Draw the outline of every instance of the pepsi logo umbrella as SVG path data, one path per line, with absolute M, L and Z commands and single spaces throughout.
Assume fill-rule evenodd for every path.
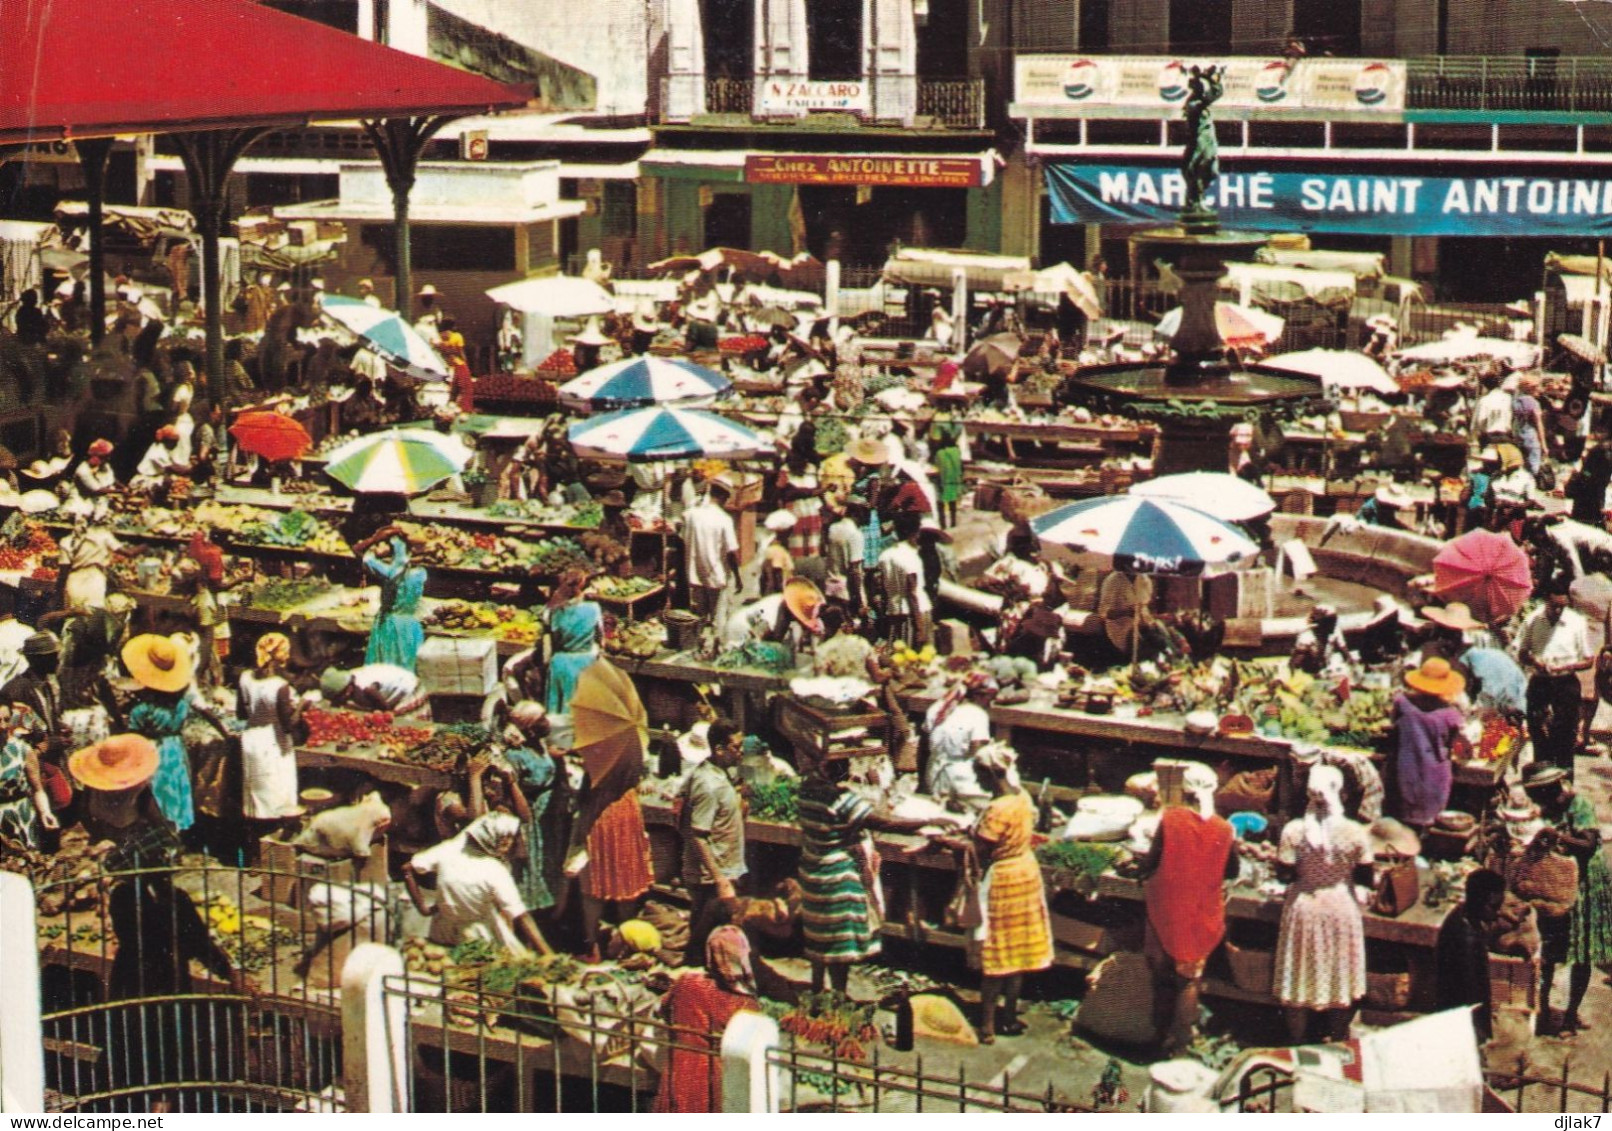
M 360 437 L 330 451 L 325 469 L 327 475 L 355 492 L 367 494 L 383 493 L 413 495 L 426 491 L 462 471 L 471 458 L 471 452 L 457 437 L 422 428 L 393 429 Z
M 720 373 L 683 359 L 654 357 L 635 357 L 592 369 L 561 386 L 559 392 L 560 403 L 571 408 L 585 410 L 611 410 L 671 403 L 691 406 L 707 403 L 731 389 L 732 382 Z
M 435 349 L 405 320 L 395 312 L 372 306 L 359 299 L 348 296 L 328 295 L 320 302 L 324 314 L 366 341 L 396 365 L 423 379 L 440 379 L 449 376 L 449 369 Z
M 1238 529 L 1206 512 L 1178 503 L 1126 495 L 1091 499 L 1061 507 L 1030 520 L 1031 530 L 1054 555 L 1068 555 L 1076 564 L 1111 568 L 1127 572 L 1193 577 L 1220 570 L 1256 556 L 1259 548 Z
M 767 450 L 770 446 L 759 433 L 709 411 L 661 406 L 618 411 L 570 425 L 568 436 L 577 456 L 599 460 L 640 462 L 697 458 L 737 458 Z
M 1266 491 L 1236 476 L 1221 472 L 1189 472 L 1165 476 L 1137 483 L 1130 488 L 1129 494 L 1144 498 L 1168 500 L 1196 508 L 1229 523 L 1246 522 L 1271 513 L 1275 508 L 1275 502 Z
M 1505 534 L 1480 529 L 1469 532 L 1447 543 L 1433 559 L 1434 591 L 1440 599 L 1464 601 L 1478 618 L 1491 625 L 1507 620 L 1518 612 L 1532 591 L 1532 570 L 1526 553 Z

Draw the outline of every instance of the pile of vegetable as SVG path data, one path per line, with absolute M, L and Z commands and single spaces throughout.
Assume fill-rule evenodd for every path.
M 788 823 L 796 822 L 798 815 L 798 784 L 795 779 L 780 778 L 768 784 L 753 784 L 748 786 L 746 792 L 749 803 L 749 816 L 755 819 Z
M 276 611 L 283 611 L 292 609 L 331 591 L 332 585 L 322 578 L 312 577 L 303 579 L 268 578 L 254 584 L 244 595 L 247 604 L 253 607 Z
M 1451 760 L 1455 762 L 1467 762 L 1476 761 L 1495 762 L 1504 761 L 1520 743 L 1523 737 L 1520 729 L 1508 723 L 1498 715 L 1490 713 L 1483 717 L 1481 737 L 1476 745 L 1463 733 L 1458 733 L 1452 745 Z
M 876 1005 L 857 1003 L 832 991 L 802 995 L 798 1004 L 778 1019 L 779 1028 L 802 1042 L 828 1048 L 833 1056 L 846 1061 L 862 1063 L 869 1059 L 869 1045 L 881 1039 L 876 1022 Z
M 715 664 L 717 668 L 727 670 L 743 668 L 752 668 L 780 674 L 793 670 L 795 665 L 792 650 L 785 645 L 763 641 L 752 641 L 724 652 L 716 658 Z
M 27 522 L 22 524 L 21 528 L 0 543 L 0 570 L 15 571 L 32 570 L 42 558 L 57 555 L 59 546 L 49 532 L 38 523 Z
M 660 621 L 653 619 L 617 625 L 616 629 L 606 635 L 604 647 L 607 652 L 639 659 L 648 659 L 659 653 L 665 642 L 664 628 Z
M 571 351 L 565 348 L 560 348 L 553 351 L 549 356 L 542 360 L 536 368 L 540 374 L 558 379 L 568 379 L 577 375 L 578 371 L 574 355 Z
M 580 528 L 596 528 L 602 520 L 603 510 L 598 502 L 590 502 L 577 506 L 565 505 L 553 506 L 542 501 L 534 500 L 499 500 L 486 509 L 488 516 L 510 519 L 523 519 L 555 526 L 568 526 Z
M 421 745 L 434 737 L 431 728 L 409 725 L 397 725 L 391 712 L 362 712 L 309 708 L 303 716 L 308 732 L 307 745 L 319 747 L 373 746 L 403 751 Z
M 752 334 L 737 335 L 721 338 L 717 344 L 720 351 L 733 354 L 744 355 L 752 354 L 766 351 L 769 347 L 768 340 L 764 336 Z
M 203 903 L 209 929 L 216 943 L 234 965 L 248 973 L 253 973 L 268 967 L 276 956 L 286 954 L 300 945 L 300 937 L 297 932 L 275 924 L 266 917 L 243 913 L 226 895 L 211 892 Z
M 423 618 L 423 623 L 450 634 L 457 633 L 480 635 L 492 634 L 495 638 L 522 644 L 534 644 L 541 634 L 541 626 L 536 616 L 529 610 L 503 604 L 450 600 L 439 605 Z
M 1116 863 L 1123 850 L 1109 845 L 1078 841 L 1049 841 L 1035 848 L 1036 858 L 1043 868 L 1058 875 L 1060 880 L 1057 886 L 1091 890 L 1098 879 Z
M 479 377 L 475 383 L 475 395 L 482 399 L 534 402 L 552 401 L 556 395 L 552 382 L 508 374 L 497 374 Z
M 303 510 L 293 510 L 270 518 L 245 524 L 237 533 L 241 541 L 249 544 L 290 548 L 331 555 L 351 555 L 351 548 L 337 531 L 325 521 Z
M 591 568 L 593 560 L 577 541 L 562 537 L 534 541 L 486 533 L 474 533 L 442 524 L 429 526 L 401 522 L 400 527 L 417 562 L 422 565 L 504 572 L 511 570 L 525 570 L 542 574 L 555 574 L 573 566 Z
M 816 419 L 816 428 L 814 444 L 818 456 L 828 457 L 842 452 L 849 442 L 849 432 L 843 420 L 834 416 L 821 416 Z
M 588 589 L 589 596 L 609 600 L 621 600 L 635 597 L 660 587 L 660 583 L 654 579 L 636 576 L 622 577 L 602 576 L 593 580 Z

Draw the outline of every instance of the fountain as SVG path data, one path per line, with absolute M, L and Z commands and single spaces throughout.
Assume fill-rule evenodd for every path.
M 1177 225 L 1145 231 L 1133 238 L 1156 258 L 1167 261 L 1181 281 L 1182 321 L 1171 341 L 1171 357 L 1162 365 L 1117 364 L 1082 368 L 1066 384 L 1066 397 L 1099 409 L 1154 420 L 1161 430 L 1154 472 L 1161 475 L 1196 470 L 1226 471 L 1231 426 L 1271 408 L 1295 408 L 1302 402 L 1320 397 L 1319 381 L 1306 377 L 1242 372 L 1231 365 L 1215 317 L 1216 294 L 1228 260 L 1249 261 L 1268 238 L 1256 232 L 1221 231 L 1218 215 L 1204 203 L 1207 190 L 1218 176 L 1218 148 L 1211 108 L 1222 92 L 1222 67 L 1191 68 L 1184 112 L 1189 136 L 1181 166 L 1187 189 Z

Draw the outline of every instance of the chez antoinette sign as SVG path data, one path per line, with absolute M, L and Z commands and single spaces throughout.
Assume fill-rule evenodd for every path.
M 869 85 L 862 81 L 819 81 L 782 78 L 769 78 L 757 81 L 757 112 L 763 115 L 797 115 L 806 113 L 836 111 L 845 113 L 864 114 L 870 111 Z

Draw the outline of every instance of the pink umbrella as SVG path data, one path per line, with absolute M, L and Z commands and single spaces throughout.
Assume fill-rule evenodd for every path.
M 1479 529 L 1469 532 L 1449 542 L 1434 558 L 1434 591 L 1441 599 L 1465 601 L 1477 617 L 1491 625 L 1511 618 L 1522 606 L 1532 590 L 1531 565 L 1525 552 L 1506 535 Z

